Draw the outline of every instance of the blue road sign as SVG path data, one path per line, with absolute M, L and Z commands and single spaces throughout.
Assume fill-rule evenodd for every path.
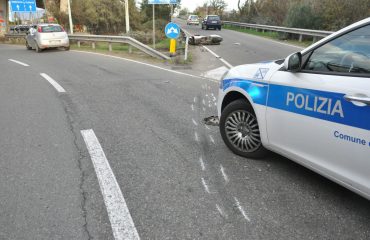
M 167 38 L 174 39 L 178 38 L 180 34 L 180 27 L 176 24 L 171 22 L 167 24 L 165 28 L 165 33 L 167 37 Z
M 148 4 L 177 4 L 177 1 L 179 0 L 148 0 Z
M 12 0 L 8 3 L 10 3 L 12 13 L 13 12 L 36 12 L 36 4 L 35 0 Z

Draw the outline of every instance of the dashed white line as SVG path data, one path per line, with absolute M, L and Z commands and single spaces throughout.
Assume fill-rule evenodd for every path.
M 216 208 L 222 217 L 223 217 L 227 219 L 228 217 L 227 216 L 222 209 L 218 204 L 216 204 Z
M 214 145 L 215 143 L 215 141 L 212 135 L 209 135 L 210 140 Z
M 198 98 L 194 97 L 194 103 L 196 103 L 197 99 Z
M 206 110 L 204 106 L 202 109 L 205 113 Z
M 192 103 L 191 106 L 192 111 L 194 111 L 194 105 Z
M 44 73 L 40 73 L 41 76 L 45 79 L 60 93 L 64 93 L 66 92 L 64 88 L 57 83 L 56 81 L 46 74 Z
M 199 159 L 202 171 L 205 171 L 205 164 L 201 156 Z
M 101 146 L 93 130 L 89 129 L 90 130 L 82 130 L 81 133 L 85 142 L 93 164 L 108 213 L 113 233 L 115 239 L 139 240 L 140 238 L 131 216 L 125 200 L 115 177 L 109 163 Z
M 239 201 L 235 196 L 234 199 L 236 203 L 236 205 L 241 213 L 245 219 L 249 222 L 251 221 L 250 219 L 245 212 Z
M 221 164 L 220 166 L 220 170 L 226 183 L 230 182 L 229 181 L 229 179 L 226 173 L 225 174 L 225 170 L 223 166 Z
M 193 133 L 195 134 L 195 141 L 198 142 L 199 142 L 198 132 L 197 134 L 197 132 Z
M 205 129 L 210 130 L 210 128 L 206 125 L 204 126 L 207 128 Z
M 20 61 L 12 59 L 7 59 L 10 61 L 18 64 L 26 67 L 29 67 L 29 65 Z
M 209 188 L 207 184 L 206 183 L 204 178 L 200 179 L 202 180 L 202 183 L 204 187 L 206 192 L 210 194 Z
M 196 126 L 198 126 L 198 124 L 193 118 L 192 120 L 193 124 Z

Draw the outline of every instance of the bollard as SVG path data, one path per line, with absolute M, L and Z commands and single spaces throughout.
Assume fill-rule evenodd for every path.
M 81 45 L 80 41 L 77 41 L 77 45 L 79 49 L 81 46 Z
M 176 41 L 175 39 L 171 39 L 170 42 L 170 54 L 171 56 L 175 56 L 176 52 Z
M 95 51 L 95 42 L 92 42 L 92 47 Z
M 303 34 L 299 35 L 299 42 L 302 42 L 302 37 L 303 39 L 302 35 Z
M 112 43 L 108 43 L 109 48 L 109 52 L 112 52 Z

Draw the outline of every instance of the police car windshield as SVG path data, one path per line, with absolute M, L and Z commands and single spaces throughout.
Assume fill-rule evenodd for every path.
M 320 47 L 313 52 L 305 67 L 306 70 L 336 72 L 341 72 L 366 74 L 370 74 L 370 25 L 368 25 L 344 35 Z

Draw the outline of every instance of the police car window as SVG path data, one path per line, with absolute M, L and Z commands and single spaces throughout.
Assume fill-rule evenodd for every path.
M 368 25 L 341 36 L 326 44 L 314 50 L 309 57 L 304 67 L 304 70 L 319 72 L 329 72 L 359 74 L 370 74 L 370 25 Z

